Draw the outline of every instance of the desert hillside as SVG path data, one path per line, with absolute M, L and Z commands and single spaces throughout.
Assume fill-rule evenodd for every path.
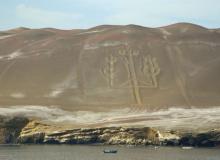
M 134 107 L 153 109 L 162 108 L 172 106 L 218 106 L 220 103 L 220 76 L 219 72 L 220 66 L 220 34 L 218 29 L 214 30 L 191 24 L 184 23 L 180 23 L 158 28 L 148 28 L 134 25 L 120 26 L 105 25 L 95 27 L 90 29 L 74 30 L 61 30 L 49 28 L 38 29 L 18 28 L 0 32 L 0 103 L 5 106 L 10 105 L 57 105 L 69 110 L 88 109 L 99 109 L 104 110 L 110 107 L 114 108 L 125 107 Z

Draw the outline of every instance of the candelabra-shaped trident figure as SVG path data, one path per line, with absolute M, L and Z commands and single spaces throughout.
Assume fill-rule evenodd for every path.
M 110 56 L 109 54 L 109 56 L 105 58 L 105 65 L 103 69 L 101 71 L 102 74 L 107 81 L 108 83 L 108 85 L 111 89 L 114 85 L 114 81 L 115 75 L 116 72 L 115 71 L 115 63 L 117 62 L 117 58 L 115 57 L 111 54 Z
M 129 48 L 125 48 L 127 49 L 121 50 L 120 49 L 119 53 L 123 59 L 126 69 L 128 73 L 128 75 L 129 83 L 132 89 L 132 92 L 134 96 L 134 98 L 137 104 L 141 106 L 142 104 L 142 102 L 140 94 L 140 90 L 138 84 L 137 76 L 136 73 L 134 60 L 134 56 L 138 56 L 139 54 L 139 52 L 137 51 L 135 51 Z

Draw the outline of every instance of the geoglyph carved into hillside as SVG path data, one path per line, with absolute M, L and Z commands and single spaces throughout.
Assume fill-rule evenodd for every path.
M 117 62 L 117 58 L 115 57 L 112 54 L 110 55 L 105 58 L 105 65 L 101 71 L 102 74 L 106 80 L 108 84 L 108 87 L 112 88 L 114 84 L 115 72 L 115 63 Z
M 109 88 L 113 88 L 122 89 L 128 88 L 131 89 L 134 98 L 137 105 L 143 105 L 140 92 L 140 88 L 157 88 L 159 84 L 158 83 L 158 78 L 157 78 L 159 75 L 161 70 L 158 63 L 156 58 L 151 56 L 152 55 L 144 55 L 141 60 L 143 61 L 139 63 L 136 63 L 133 60 L 141 55 L 139 51 L 130 49 L 131 48 L 125 48 L 127 49 L 119 50 L 118 54 L 111 54 L 106 57 L 105 58 L 105 62 L 103 67 L 102 65 L 101 73 L 104 78 L 107 82 Z M 116 77 L 117 69 L 116 64 L 118 63 L 123 63 L 125 70 L 127 74 L 127 80 L 121 84 L 118 84 L 120 85 L 114 83 Z M 138 72 L 136 71 L 139 70 L 139 73 L 143 74 L 144 79 L 143 80 L 139 80 L 137 76 Z M 138 64 L 138 66 L 134 66 L 136 65 Z

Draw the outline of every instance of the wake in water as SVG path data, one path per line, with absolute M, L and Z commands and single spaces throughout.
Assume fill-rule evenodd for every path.
M 137 126 L 160 127 L 170 129 L 180 128 L 195 129 L 207 129 L 216 128 L 220 127 L 220 107 L 204 108 L 203 109 L 199 108 L 183 109 L 185 108 L 170 108 L 166 110 L 163 110 L 151 112 L 147 111 L 136 112 L 131 113 L 129 108 L 113 110 L 108 112 L 77 111 L 73 112 L 63 110 L 57 107 L 35 106 L 14 106 L 7 108 L 0 108 L 0 115 L 8 117 L 20 116 L 30 118 L 36 118 L 45 122 L 64 123 L 68 123 L 80 125 L 92 125 L 119 126 Z

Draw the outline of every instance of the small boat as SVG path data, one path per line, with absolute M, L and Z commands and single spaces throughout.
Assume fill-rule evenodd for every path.
M 105 153 L 115 153 L 113 154 L 117 153 L 117 150 L 113 149 L 107 149 L 102 151 Z
M 193 149 L 193 147 L 189 146 L 185 146 L 181 148 L 185 150 Z

